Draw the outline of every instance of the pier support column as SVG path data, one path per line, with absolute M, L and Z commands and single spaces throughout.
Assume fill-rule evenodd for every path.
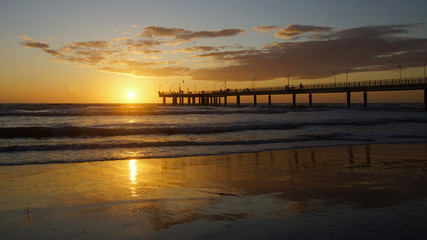
M 177 97 L 174 97 L 173 100 L 173 105 L 176 105 L 177 103 Z
M 254 106 L 258 105 L 257 104 L 257 95 L 254 95 Z
M 366 90 L 363 94 L 363 108 L 367 108 L 367 93 Z
M 218 97 L 218 105 L 221 105 L 221 97 Z
M 227 96 L 225 96 L 224 99 L 224 106 L 227 106 Z
M 191 103 L 191 99 L 192 98 L 188 97 L 188 105 L 192 104 Z
M 347 96 L 346 107 L 349 108 L 350 108 L 351 100 L 351 92 L 347 92 Z
M 271 106 L 271 95 L 272 94 L 268 95 L 268 105 Z
M 313 94 L 309 93 L 309 105 L 311 108 L 312 104 L 312 95 Z
M 237 95 L 236 98 L 236 102 L 237 106 L 240 106 L 240 95 Z
M 296 105 L 296 95 L 294 92 L 292 95 L 292 104 L 294 108 Z
M 196 97 L 192 97 L 192 104 L 195 105 L 196 103 Z
M 167 104 L 166 103 L 166 97 L 163 97 L 163 105 Z

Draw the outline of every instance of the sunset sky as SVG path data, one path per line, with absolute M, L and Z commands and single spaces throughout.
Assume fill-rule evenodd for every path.
M 295 85 L 333 81 L 335 71 L 337 81 L 345 81 L 345 70 L 350 67 L 349 81 L 394 78 L 399 78 L 398 65 L 402 66 L 402 77 L 423 77 L 427 54 L 427 1 L 366 0 L 354 1 L 297 0 L 191 1 L 154 0 L 150 1 L 44 1 L 0 0 L 0 102 L 59 103 L 76 103 L 161 102 L 157 95 L 157 90 L 208 90 L 224 88 L 225 80 L 228 88 L 240 88 L 285 85 L 289 73 L 291 83 Z M 422 102 L 422 91 L 373 94 L 372 101 Z M 345 102 L 344 96 L 335 94 L 314 96 L 314 102 Z M 287 96 L 280 96 L 277 101 L 288 102 Z

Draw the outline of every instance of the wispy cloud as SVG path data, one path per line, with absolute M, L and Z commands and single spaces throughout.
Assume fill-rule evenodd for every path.
M 284 38 L 288 39 L 291 38 L 295 38 L 306 33 L 312 33 L 311 37 L 315 36 L 319 34 L 330 33 L 333 29 L 329 27 L 319 26 L 290 24 L 285 27 L 281 27 L 274 25 L 259 26 L 255 26 L 253 29 L 254 31 L 267 32 L 275 32 L 275 36 L 279 38 Z
M 238 35 L 246 32 L 245 30 L 233 28 L 234 29 L 225 29 L 214 31 L 192 31 L 181 28 L 169 28 L 157 26 L 147 26 L 142 29 L 142 33 L 137 35 L 143 37 L 156 38 L 160 37 L 171 38 L 178 41 L 188 42 L 202 38 L 207 38 L 228 37 Z
M 189 47 L 182 49 L 177 50 L 177 52 L 191 53 L 200 52 L 218 51 L 219 49 L 217 47 L 209 46 L 196 46 L 194 47 Z
M 45 49 L 49 48 L 49 44 L 46 42 L 41 42 L 33 40 L 29 37 L 25 35 L 24 35 L 20 38 L 25 41 L 19 43 L 23 45 L 23 46 L 31 48 L 38 48 Z

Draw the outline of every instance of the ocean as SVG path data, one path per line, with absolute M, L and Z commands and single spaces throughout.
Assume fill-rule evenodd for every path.
M 367 144 L 427 142 L 427 112 L 423 112 L 423 104 L 370 104 L 368 109 L 363 109 L 361 104 L 353 104 L 351 109 L 346 109 L 344 104 L 318 104 L 312 107 L 300 106 L 294 108 L 286 104 L 278 104 L 271 106 L 260 104 L 256 107 L 249 104 L 238 107 L 231 104 L 226 107 L 149 104 L 0 104 L 0 166 L 17 165 L 84 162 L 114 160 L 160 158 L 206 155 L 213 155 L 311 147 Z

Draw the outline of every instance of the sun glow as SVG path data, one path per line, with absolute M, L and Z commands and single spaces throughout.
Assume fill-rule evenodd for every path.
M 130 99 L 131 98 L 135 97 L 135 93 L 133 91 L 129 91 L 127 95 Z

